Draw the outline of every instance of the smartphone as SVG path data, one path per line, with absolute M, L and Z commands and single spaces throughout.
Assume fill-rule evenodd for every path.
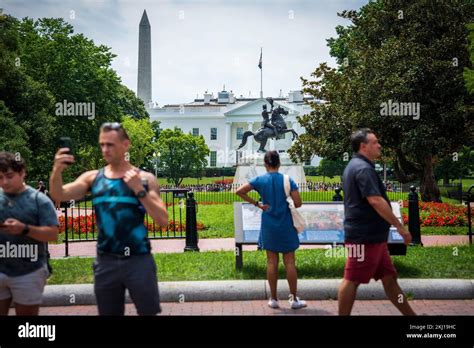
M 69 148 L 69 151 L 65 154 L 74 155 L 73 150 L 72 139 L 69 137 L 61 137 L 59 140 L 59 148 Z M 72 162 L 67 162 L 70 164 L 72 164 Z

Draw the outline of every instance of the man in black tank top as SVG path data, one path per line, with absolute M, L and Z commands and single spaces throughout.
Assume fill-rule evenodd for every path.
M 108 165 L 100 170 L 89 171 L 81 175 L 72 183 L 63 185 L 62 172 L 68 165 L 74 163 L 74 157 L 68 154 L 69 149 L 65 148 L 59 149 L 56 155 L 50 182 L 50 193 L 55 201 L 81 200 L 88 192 L 92 193 L 98 228 L 97 257 L 93 265 L 94 273 L 94 289 L 100 315 L 124 315 L 125 292 L 127 288 L 139 315 L 154 315 L 161 312 L 155 262 L 151 253 L 147 229 L 144 224 L 144 209 L 159 226 L 168 225 L 168 216 L 166 207 L 159 195 L 159 186 L 155 176 L 132 166 L 127 160 L 130 143 L 127 133 L 119 123 L 104 123 L 101 128 L 99 142 L 103 156 Z M 142 181 L 148 181 L 148 190 L 143 186 Z

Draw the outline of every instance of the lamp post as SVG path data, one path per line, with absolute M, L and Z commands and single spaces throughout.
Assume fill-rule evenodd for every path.
M 155 177 L 157 177 L 158 171 L 158 167 L 160 160 L 161 153 L 159 151 L 158 153 L 154 152 L 153 155 L 154 161 Z

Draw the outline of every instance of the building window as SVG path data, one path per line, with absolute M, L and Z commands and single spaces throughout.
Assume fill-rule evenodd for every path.
M 211 128 L 211 134 L 210 139 L 213 140 L 217 140 L 217 128 Z
M 237 138 L 237 140 L 242 140 L 243 138 L 243 129 L 242 127 L 238 127 L 237 130 L 237 134 L 236 132 Z
M 211 151 L 210 154 L 210 166 L 212 167 L 216 167 L 217 152 L 215 151 Z
M 307 159 L 305 162 L 306 167 L 307 166 L 310 166 L 311 164 L 311 159 Z
M 199 136 L 199 128 L 193 128 L 192 131 L 192 135 L 195 136 Z

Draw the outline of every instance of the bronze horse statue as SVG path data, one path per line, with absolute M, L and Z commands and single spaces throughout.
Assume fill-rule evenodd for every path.
M 248 131 L 244 132 L 242 141 L 238 148 L 239 150 L 246 145 L 248 136 L 253 136 L 255 141 L 259 143 L 260 145 L 258 152 L 266 152 L 265 147 L 267 143 L 268 139 L 272 139 L 274 138 L 279 139 L 279 136 L 291 132 L 293 136 L 292 138 L 293 142 L 298 135 L 292 128 L 288 129 L 286 124 L 282 115 L 288 115 L 288 111 L 278 105 L 277 109 L 272 110 L 271 122 L 276 128 L 278 135 L 275 135 L 275 131 L 271 128 L 267 127 L 260 127 L 254 134 L 252 131 Z M 264 125 L 265 121 L 261 124 Z

